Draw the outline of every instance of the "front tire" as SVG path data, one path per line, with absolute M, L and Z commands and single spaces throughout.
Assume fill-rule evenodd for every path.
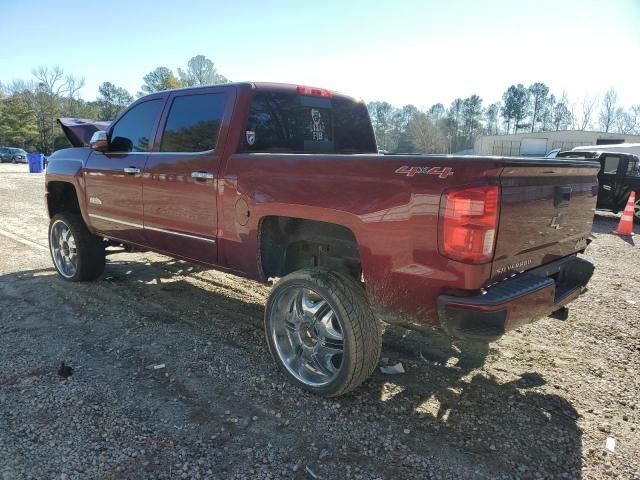
M 73 213 L 65 212 L 54 216 L 50 221 L 49 232 L 49 248 L 54 266 L 59 275 L 65 280 L 74 282 L 95 280 L 103 273 L 105 264 L 105 246 L 103 240 L 89 232 L 81 216 Z
M 379 361 L 382 340 L 381 329 L 364 295 L 363 289 L 352 280 L 341 274 L 321 268 L 313 268 L 294 272 L 281 279 L 274 287 L 268 298 L 265 313 L 265 331 L 270 352 L 278 366 L 293 384 L 320 396 L 333 397 L 345 394 L 361 385 L 373 372 Z
M 639 224 L 640 224 L 640 192 L 636 192 L 636 197 L 635 195 L 636 200 L 634 206 L 634 213 L 633 217 L 634 223 Z

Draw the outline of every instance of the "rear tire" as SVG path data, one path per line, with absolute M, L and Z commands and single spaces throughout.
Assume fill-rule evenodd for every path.
M 267 301 L 265 313 L 265 331 L 270 352 L 280 369 L 293 384 L 320 396 L 335 397 L 350 392 L 362 384 L 374 371 L 378 363 L 381 350 L 382 334 L 379 322 L 375 317 L 364 295 L 363 289 L 348 277 L 336 272 L 321 268 L 312 268 L 294 272 L 281 279 L 273 288 Z
M 56 215 L 51 219 L 49 229 L 49 248 L 54 266 L 59 275 L 65 280 L 74 282 L 95 280 L 103 273 L 105 264 L 105 247 L 103 239 L 89 232 L 80 214 L 65 212 Z
M 636 192 L 636 197 L 635 195 L 636 200 L 634 206 L 634 212 L 633 219 L 634 223 L 639 224 L 640 224 L 640 192 Z

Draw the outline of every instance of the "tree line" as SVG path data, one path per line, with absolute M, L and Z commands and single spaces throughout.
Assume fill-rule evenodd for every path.
M 443 153 L 456 152 L 472 148 L 475 140 L 482 135 L 495 135 L 517 133 L 568 130 L 589 130 L 594 128 L 607 133 L 640 134 L 640 104 L 626 108 L 620 105 L 614 88 L 607 89 L 601 100 L 593 96 L 584 96 L 580 102 L 571 102 L 566 92 L 557 98 L 544 83 L 536 82 L 528 86 L 521 84 L 508 86 L 501 100 L 484 107 L 482 98 L 477 95 L 454 99 L 447 109 L 441 102 L 422 110 L 411 104 L 398 108 L 385 101 L 374 101 L 367 104 L 380 149 L 391 152 L 414 153 Z
M 93 101 L 87 101 L 79 97 L 79 92 L 85 84 L 85 79 L 72 74 L 68 74 L 58 65 L 52 67 L 40 66 L 32 70 L 32 79 L 24 80 L 15 80 L 6 85 L 0 84 L 0 146 L 10 146 L 49 154 L 57 149 L 67 147 L 68 143 L 55 119 L 63 116 L 99 120 L 112 120 L 134 100 L 134 96 L 125 89 L 105 80 L 99 87 L 97 99 Z M 202 55 L 197 55 L 189 60 L 184 68 L 178 68 L 176 73 L 166 67 L 158 67 L 144 76 L 142 84 L 137 96 L 172 88 L 223 83 L 228 83 L 227 79 L 219 73 L 211 60 Z
M 559 130 L 584 130 L 597 128 L 605 132 L 628 134 L 640 134 L 640 104 L 625 108 L 619 104 L 615 89 L 611 88 L 600 99 L 586 95 L 580 102 L 571 102 L 565 91 L 557 98 L 544 83 L 537 82 L 526 87 L 522 84 L 512 85 L 506 89 L 500 101 L 484 106 L 482 97 L 475 95 L 453 100 L 447 109 L 442 103 L 436 103 L 425 110 L 410 104 L 398 108 L 385 101 L 372 101 L 367 104 L 376 135 L 379 148 L 391 152 L 416 153 L 439 153 L 454 152 L 472 148 L 476 138 L 483 135 Z M 40 66 L 32 70 L 32 80 L 15 80 L 5 85 L 0 84 L 0 145 L 18 147 L 47 154 L 69 145 L 56 122 L 56 118 L 63 116 L 104 120 L 111 120 L 134 100 L 134 96 L 125 89 L 105 80 L 99 87 L 99 93 L 95 101 L 86 101 L 78 95 L 85 83 L 84 78 L 65 72 L 60 66 Z M 217 71 L 214 62 L 202 55 L 197 55 L 176 71 L 160 66 L 144 76 L 137 96 L 173 88 L 224 83 L 230 81 Z

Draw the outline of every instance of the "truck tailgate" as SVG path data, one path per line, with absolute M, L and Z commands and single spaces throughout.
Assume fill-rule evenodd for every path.
M 500 176 L 501 192 L 500 217 L 491 277 L 493 281 L 502 279 L 514 273 L 528 270 L 584 249 L 591 230 L 598 189 L 597 182 L 598 164 L 583 161 L 579 162 L 538 160 L 524 160 L 506 165 Z

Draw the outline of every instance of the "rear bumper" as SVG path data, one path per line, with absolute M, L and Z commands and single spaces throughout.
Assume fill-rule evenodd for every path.
M 488 341 L 495 340 L 508 331 L 547 316 L 567 305 L 581 294 L 593 274 L 594 266 L 588 261 L 574 256 L 570 256 L 510 278 L 487 289 L 486 293 L 466 297 L 443 295 L 438 296 L 438 314 L 440 322 L 447 331 L 456 337 Z

